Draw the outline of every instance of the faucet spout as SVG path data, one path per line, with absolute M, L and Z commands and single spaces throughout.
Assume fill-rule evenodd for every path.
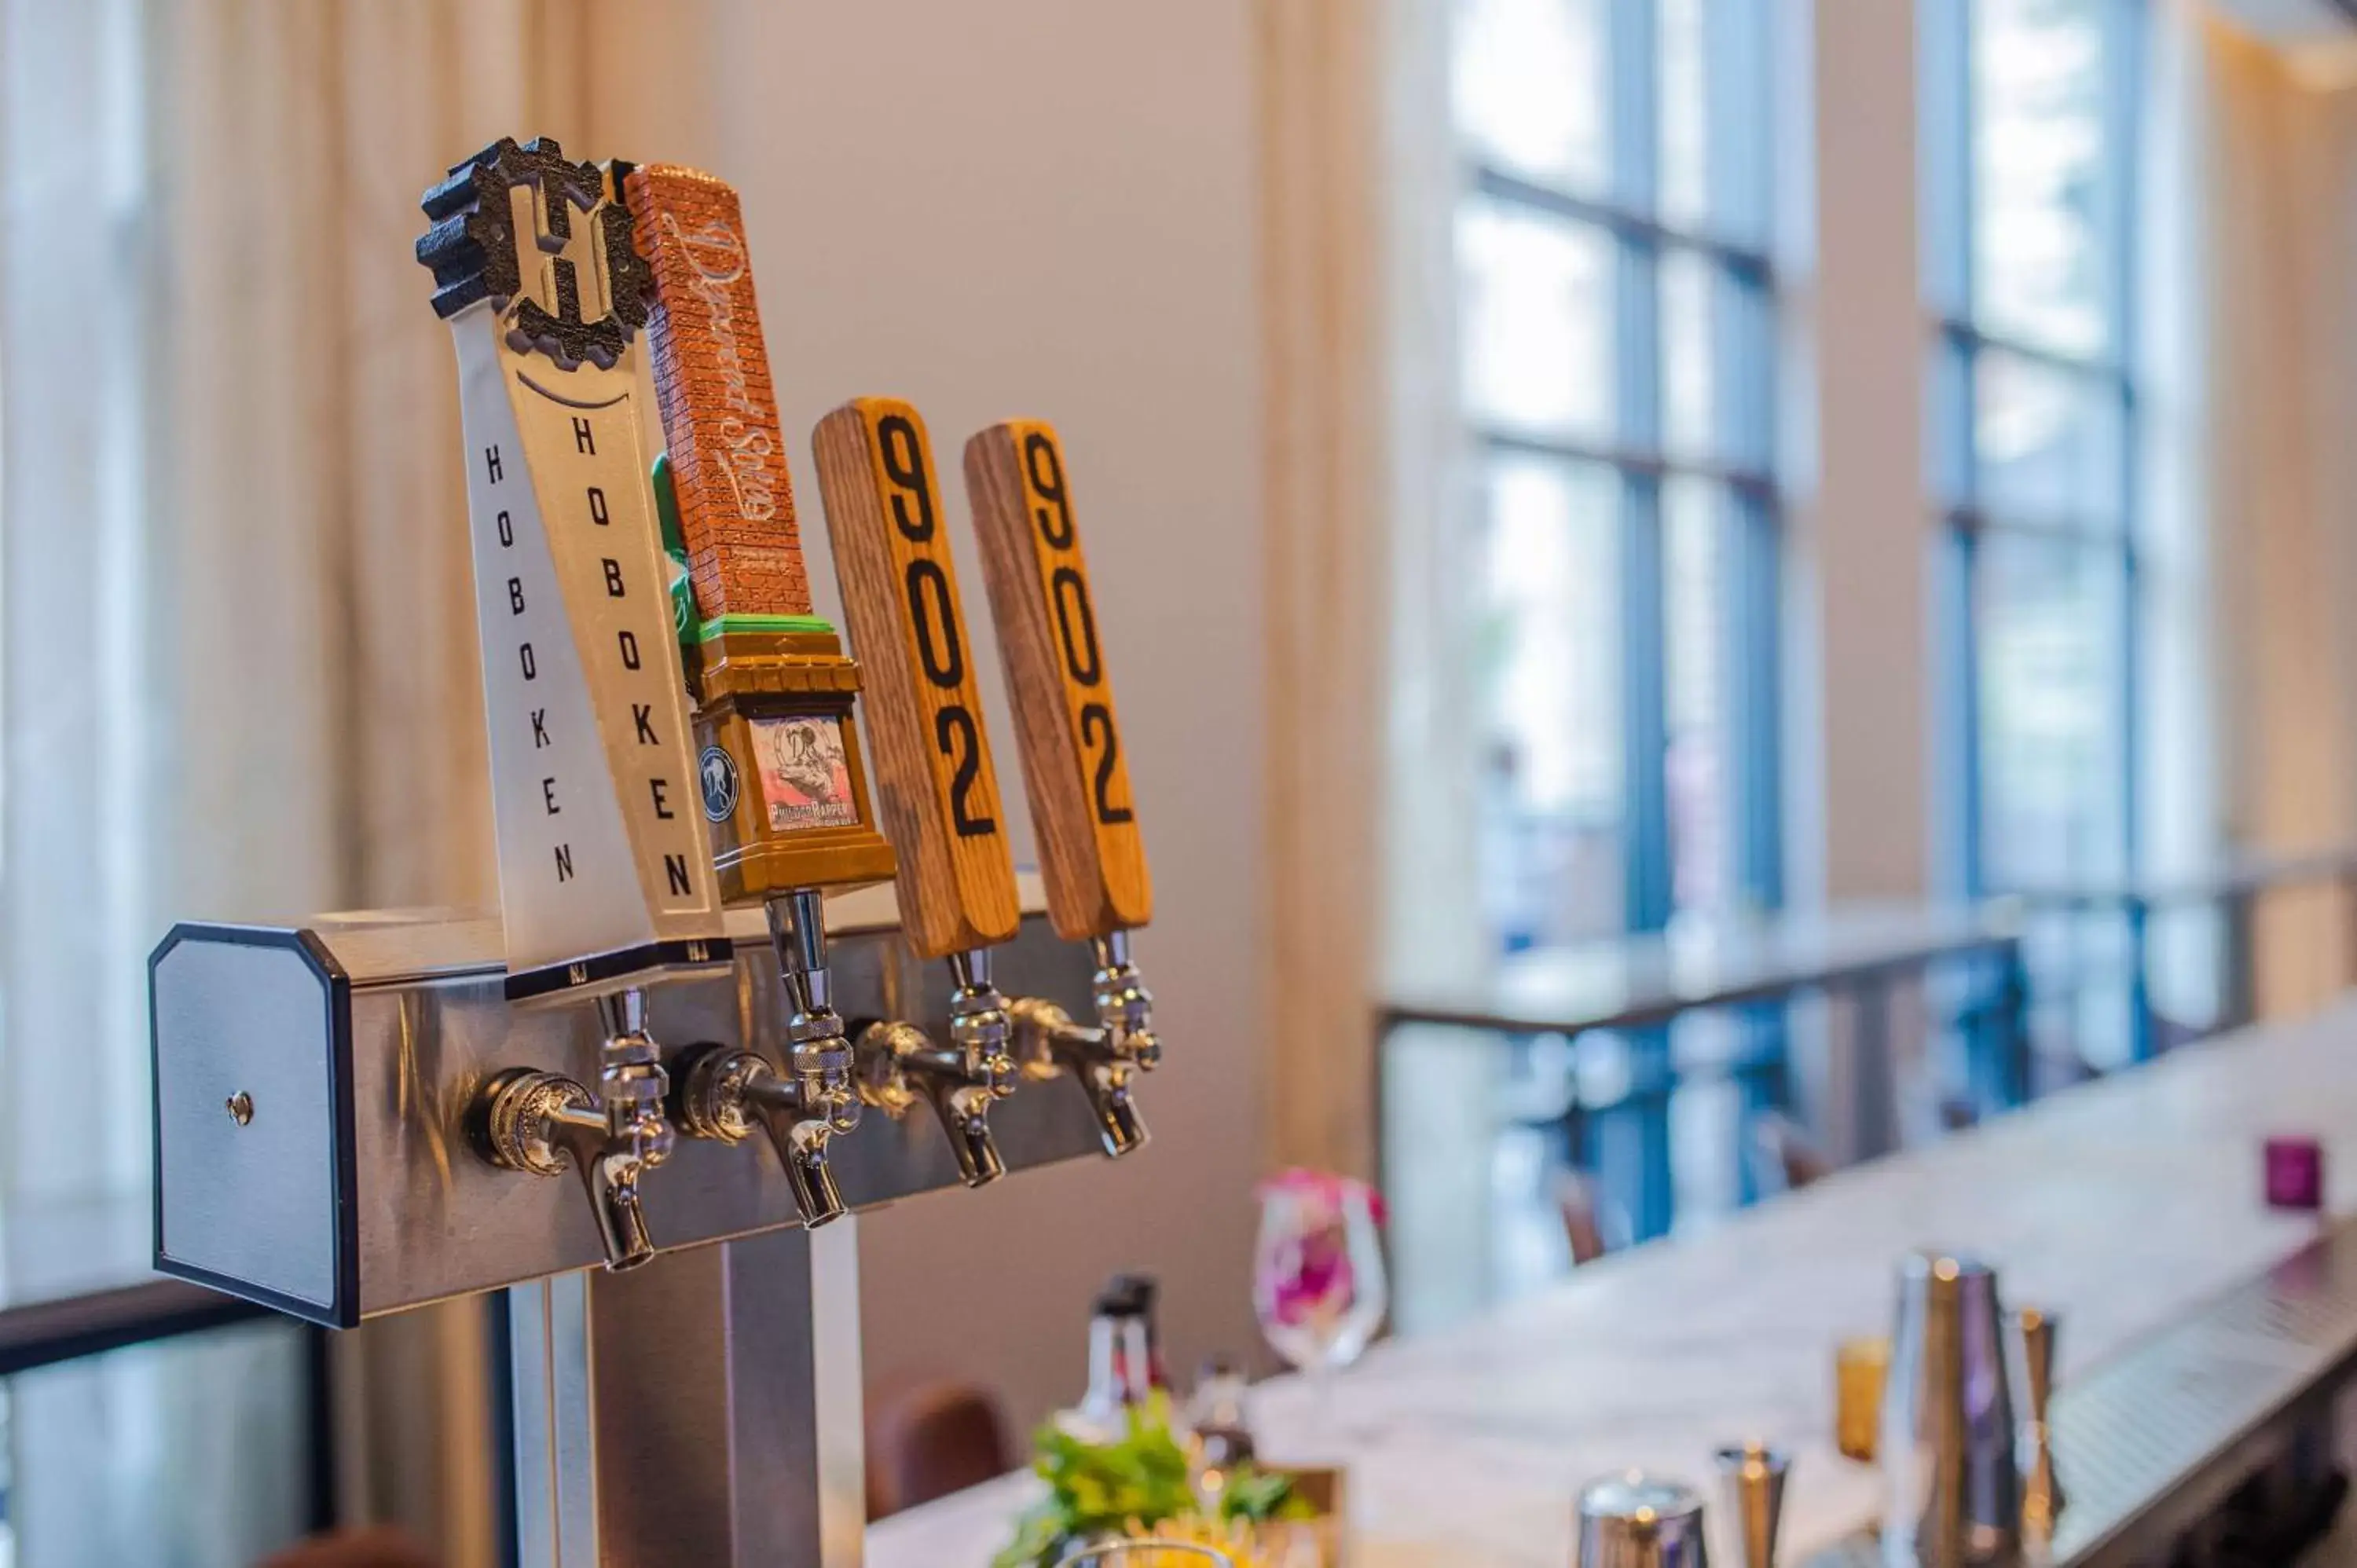
M 1007 1004 L 1017 1035 L 1018 1058 L 1027 1076 L 1049 1077 L 1070 1070 L 1087 1096 L 1099 1126 L 1101 1142 L 1107 1156 L 1121 1157 L 1145 1145 L 1151 1138 L 1132 1091 L 1135 1074 L 1144 1067 L 1106 1028 L 1080 1026 L 1058 1004 L 1040 998 L 1019 998 Z
M 937 1082 L 928 1086 L 927 1096 L 947 1134 L 965 1186 L 977 1188 L 999 1178 L 1006 1170 L 988 1124 L 987 1112 L 996 1097 L 989 1089 L 971 1085 L 950 1087 Z
M 602 1104 L 583 1084 L 558 1073 L 513 1069 L 493 1079 L 479 1102 L 484 1150 L 494 1165 L 554 1177 L 570 1169 L 578 1175 L 597 1221 L 607 1269 L 619 1273 L 642 1265 L 655 1255 L 639 1185 L 644 1172 L 662 1163 L 671 1148 L 671 1131 L 660 1110 L 661 1069 L 653 1069 L 658 1095 L 651 1125 L 636 1108 L 612 1099 Z
M 814 1229 L 847 1212 L 828 1158 L 832 1137 L 856 1129 L 860 1120 L 860 1102 L 849 1081 L 851 1049 L 839 1042 L 828 1048 L 798 1043 L 791 1051 L 791 1075 L 780 1075 L 765 1058 L 750 1050 L 722 1046 L 698 1047 L 685 1058 L 678 1112 L 689 1135 L 736 1144 L 759 1130 L 776 1150 L 804 1225 Z
M 772 1122 L 771 1131 L 797 1206 L 807 1228 L 814 1229 L 841 1217 L 847 1211 L 828 1157 L 830 1133 L 825 1122 L 798 1122 L 791 1133 L 780 1139 Z
M 921 1028 L 904 1022 L 873 1023 L 861 1032 L 856 1052 L 861 1094 L 897 1116 L 921 1096 L 942 1125 L 965 1186 L 975 1188 L 998 1179 L 1006 1170 L 989 1125 L 988 1110 L 1015 1089 L 1017 1069 L 1006 1050 L 1006 1022 L 995 991 L 988 993 L 996 1024 L 980 1023 L 953 998 L 951 1048 L 938 1047 Z
M 597 1222 L 608 1270 L 619 1273 L 638 1267 L 651 1260 L 656 1253 L 646 1222 L 640 1190 L 640 1177 L 648 1165 L 635 1152 L 618 1151 L 604 1143 L 602 1124 L 596 1133 L 585 1135 L 581 1142 L 587 1146 L 571 1155 L 571 1162 L 579 1173 Z
M 1149 1136 L 1131 1090 L 1132 1069 L 1122 1063 L 1095 1062 L 1088 1065 L 1079 1076 L 1099 1122 L 1101 1141 L 1106 1155 L 1118 1158 L 1145 1145 Z
M 860 1120 L 860 1104 L 849 1083 L 849 1048 L 842 1047 L 826 1053 L 826 1062 L 809 1062 L 799 1047 L 793 1054 L 797 1059 L 791 1081 L 768 1071 L 754 1075 L 746 1087 L 747 1103 L 767 1133 L 788 1176 L 798 1210 L 806 1227 L 815 1229 L 847 1212 L 828 1156 L 832 1138 L 856 1129 Z

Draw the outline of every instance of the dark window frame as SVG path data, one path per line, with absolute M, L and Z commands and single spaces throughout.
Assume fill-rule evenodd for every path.
M 1980 698 L 1982 551 L 1989 539 L 2044 540 L 2099 553 L 2115 573 L 2120 606 L 2114 714 L 2120 729 L 2116 789 L 2123 874 L 2133 874 L 2141 841 L 2138 784 L 2142 560 L 2137 390 L 2136 252 L 2145 17 L 2142 0 L 2102 0 L 2105 33 L 2104 160 L 2112 200 L 2104 259 L 2109 308 L 2104 352 L 2072 353 L 1990 327 L 1975 316 L 1974 252 L 1981 199 L 1974 142 L 1976 110 L 1971 35 L 1978 0 L 1922 0 L 1919 9 L 1924 66 L 1927 272 L 1937 312 L 1932 413 L 1936 525 L 1944 536 L 1945 732 L 1958 792 L 1943 838 L 1949 846 L 1947 875 L 1960 895 L 1972 899 L 2011 891 L 1990 877 L 1986 814 L 1986 748 Z M 1983 496 L 1975 389 L 1980 360 L 1989 352 L 2007 355 L 2078 380 L 2110 403 L 2120 424 L 2115 513 L 2033 510 L 1994 504 Z
M 1707 481 L 1723 500 L 1717 510 L 1717 625 L 1732 843 L 1726 867 L 1736 900 L 1764 909 L 1780 907 L 1783 894 L 1781 716 L 1782 503 L 1774 459 L 1778 292 L 1770 239 L 1768 16 L 1746 0 L 1702 0 L 1709 91 L 1743 100 L 1709 116 L 1706 168 L 1715 188 L 1732 178 L 1756 188 L 1735 194 L 1713 188 L 1711 210 L 1746 209 L 1751 238 L 1665 220 L 1659 213 L 1660 56 L 1654 0 L 1605 0 L 1607 90 L 1610 102 L 1609 190 L 1577 192 L 1469 155 L 1459 192 L 1565 227 L 1599 232 L 1614 247 L 1614 437 L 1603 442 L 1508 429 L 1468 414 L 1466 426 L 1482 458 L 1509 454 L 1609 472 L 1620 488 L 1620 520 L 1623 927 L 1631 934 L 1663 929 L 1673 915 L 1674 865 L 1668 811 L 1668 641 L 1663 490 L 1680 480 Z M 1713 441 L 1719 456 L 1675 451 L 1663 441 L 1660 284 L 1664 263 L 1676 256 L 1702 261 L 1713 286 Z

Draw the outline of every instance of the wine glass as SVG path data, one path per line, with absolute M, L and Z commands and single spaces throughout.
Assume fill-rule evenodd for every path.
M 1388 1291 L 1378 1229 L 1382 1217 L 1382 1200 L 1369 1185 L 1342 1176 L 1288 1169 L 1258 1188 L 1262 1209 L 1254 1268 L 1254 1305 L 1259 1326 L 1269 1345 L 1291 1366 L 1310 1377 L 1321 1417 L 1331 1418 L 1331 1374 L 1355 1362 L 1371 1343 L 1388 1309 Z

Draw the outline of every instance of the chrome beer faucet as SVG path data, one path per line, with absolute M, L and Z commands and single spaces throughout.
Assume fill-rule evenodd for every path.
M 668 1082 L 655 1046 L 647 1035 L 645 990 L 636 987 L 597 998 L 606 1037 L 601 1047 L 598 1093 L 560 1072 L 515 1069 L 492 1079 L 478 1103 L 483 1145 L 490 1161 L 501 1168 L 558 1177 L 569 1167 L 579 1174 L 597 1220 L 608 1269 L 619 1272 L 640 1265 L 655 1256 L 639 1188 L 642 1174 L 663 1164 L 673 1148 L 673 1132 L 662 1111 Z
M 735 1145 L 759 1129 L 777 1151 L 805 1227 L 816 1228 L 846 1212 L 827 1156 L 832 1137 L 856 1130 L 862 1107 L 852 1079 L 853 1053 L 830 996 L 822 897 L 816 891 L 799 891 L 768 903 L 771 936 L 791 1011 L 787 1023 L 787 1069 L 781 1076 L 768 1059 L 754 1050 L 716 1046 L 691 1051 L 683 1065 L 678 1113 L 687 1133 Z
M 734 1144 L 759 1125 L 779 1152 L 805 1225 L 821 1226 L 845 1212 L 829 1162 L 830 1143 L 859 1124 L 852 1049 L 829 993 L 823 892 L 877 883 L 895 875 L 896 859 L 872 812 L 856 719 L 861 672 L 813 605 L 737 193 L 722 179 L 679 165 L 636 166 L 620 181 L 647 269 L 648 334 L 667 450 L 653 474 L 654 502 L 688 582 L 681 614 L 692 624 L 699 770 L 714 865 L 726 904 L 764 904 L 789 1012 L 780 1056 L 701 1053 L 683 1075 L 682 1130 Z M 722 252 L 733 258 L 724 275 L 706 263 Z
M 1087 1094 L 1098 1122 L 1104 1152 L 1111 1156 L 1125 1155 L 1146 1144 L 1149 1135 L 1133 1094 L 1134 1077 L 1157 1066 L 1161 1049 L 1151 1026 L 1152 998 L 1129 959 L 1127 931 L 1117 931 L 1092 941 L 1098 967 L 1092 985 L 1099 1021 L 1094 1027 L 1077 1024 L 1060 1005 L 1040 998 L 1020 998 L 1008 1004 L 1017 1037 L 1017 1058 L 1027 1077 L 1045 1079 L 1069 1070 Z
M 862 1031 L 857 1047 L 861 1095 L 896 1116 L 920 1099 L 930 1104 L 949 1138 L 964 1185 L 980 1187 L 1006 1174 L 987 1122 L 990 1107 L 1015 1090 L 1018 1073 L 1008 1048 L 1012 1027 L 1005 1000 L 992 983 L 989 950 L 977 948 L 949 956 L 955 983 L 950 1004 L 950 1045 L 939 1047 L 922 1028 L 904 1022 L 875 1022 Z

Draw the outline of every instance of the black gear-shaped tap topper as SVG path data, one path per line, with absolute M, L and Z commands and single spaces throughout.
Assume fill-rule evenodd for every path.
M 524 144 L 506 136 L 451 169 L 421 200 L 432 225 L 416 243 L 416 259 L 435 274 L 435 312 L 445 319 L 486 298 L 502 314 L 514 306 L 507 340 L 521 352 L 538 349 L 567 370 L 587 360 L 610 369 L 647 317 L 651 274 L 635 246 L 628 204 L 611 199 L 604 171 L 595 163 L 567 161 L 554 138 L 540 137 Z M 522 291 L 518 240 L 509 193 L 520 186 L 536 186 L 546 227 L 532 236 L 537 250 L 553 255 L 554 312 Z M 583 319 L 576 264 L 561 254 L 572 239 L 575 209 L 585 213 L 609 285 L 608 310 L 595 321 Z M 617 165 L 617 181 L 628 166 Z

